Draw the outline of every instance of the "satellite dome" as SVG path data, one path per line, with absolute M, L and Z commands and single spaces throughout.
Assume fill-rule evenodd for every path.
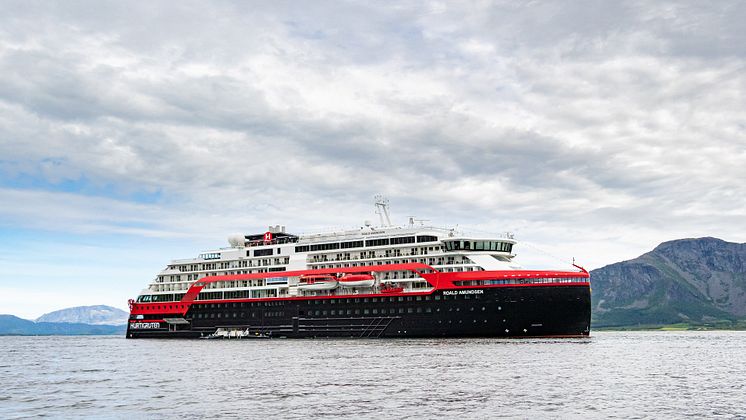
M 245 246 L 245 239 L 244 235 L 240 234 L 233 234 L 228 236 L 228 243 L 229 243 L 231 247 L 237 248 L 241 248 Z

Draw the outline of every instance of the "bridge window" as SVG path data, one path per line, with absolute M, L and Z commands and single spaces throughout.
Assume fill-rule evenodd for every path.
M 363 247 L 364 245 L 364 241 L 353 241 L 349 242 L 343 242 L 340 244 L 342 249 L 353 248 Z
M 367 240 L 365 241 L 365 245 L 366 247 L 377 246 L 389 245 L 391 243 L 390 242 L 389 238 L 384 238 L 382 239 L 375 239 Z
M 500 241 L 481 241 L 459 240 L 449 240 L 444 242 L 444 247 L 446 251 L 484 251 L 511 252 L 513 244 L 508 242 Z
M 339 249 L 340 245 L 339 243 L 324 243 L 326 244 L 321 244 L 311 245 L 310 247 L 310 251 L 328 250 L 332 250 Z
M 393 237 L 395 238 L 391 238 L 390 243 L 392 245 L 401 244 L 414 243 L 415 241 L 415 237 Z

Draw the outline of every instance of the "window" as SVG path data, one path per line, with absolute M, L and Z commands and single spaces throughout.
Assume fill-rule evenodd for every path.
M 295 248 L 295 252 L 298 253 L 304 252 L 308 252 L 310 248 L 308 245 L 303 245 L 305 246 L 296 246 Z
M 418 243 L 427 242 L 434 242 L 438 241 L 438 238 L 436 236 L 424 235 L 419 235 L 421 236 L 417 236 L 416 239 Z
M 339 243 L 327 243 L 325 244 L 319 244 L 311 245 L 310 247 L 310 251 L 331 250 L 339 249 L 340 245 Z
M 390 239 L 390 244 L 393 245 L 401 244 L 414 243 L 415 241 L 415 237 L 395 237 Z
M 389 245 L 391 243 L 390 242 L 389 238 L 386 238 L 382 239 L 370 239 L 365 241 L 365 245 L 366 247 L 377 246 Z
M 273 249 L 269 248 L 271 249 L 260 249 L 254 250 L 254 255 L 255 257 L 259 256 L 263 256 L 272 255 L 273 253 Z
M 363 247 L 364 245 L 364 241 L 360 240 L 362 241 L 357 241 L 343 242 L 340 244 L 342 249 L 354 248 Z
M 500 241 L 480 241 L 458 240 L 448 240 L 444 242 L 444 247 L 447 252 L 463 250 L 486 251 L 511 252 L 513 244 L 508 242 Z

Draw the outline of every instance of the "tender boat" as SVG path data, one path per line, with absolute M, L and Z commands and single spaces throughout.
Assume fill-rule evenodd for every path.
M 369 274 L 345 274 L 338 279 L 339 286 L 344 287 L 349 287 L 353 288 L 362 287 L 373 287 L 375 283 L 375 279 L 373 275 Z
M 304 275 L 306 276 L 301 276 L 299 280 L 298 289 L 303 290 L 330 290 L 334 289 L 338 286 L 338 282 L 335 276 L 329 275 Z

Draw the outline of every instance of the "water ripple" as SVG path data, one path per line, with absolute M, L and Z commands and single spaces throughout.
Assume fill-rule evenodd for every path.
M 440 418 L 553 417 L 665 418 L 669 417 L 746 418 L 746 380 L 746 332 L 602 332 L 581 340 L 532 339 L 528 340 L 303 340 L 211 341 L 125 340 L 120 337 L 0 337 L 0 352 L 5 355 L 0 374 L 0 418 L 51 417 L 127 418 L 132 417 L 192 419 L 210 417 L 241 418 L 253 417 L 310 418 L 328 417 L 373 418 Z

